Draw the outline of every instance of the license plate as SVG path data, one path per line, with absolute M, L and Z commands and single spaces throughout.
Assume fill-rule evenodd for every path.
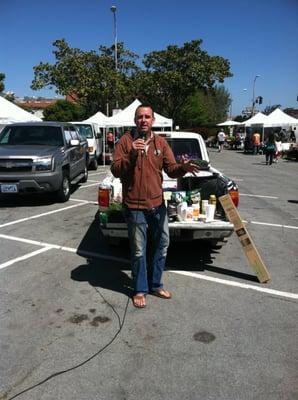
M 18 188 L 16 184 L 2 184 L 0 187 L 1 188 L 1 192 L 4 193 L 16 193 L 18 192 Z

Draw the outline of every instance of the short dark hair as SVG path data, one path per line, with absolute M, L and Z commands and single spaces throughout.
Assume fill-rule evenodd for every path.
M 153 107 L 148 103 L 144 103 L 140 104 L 136 109 L 135 112 L 135 116 L 136 116 L 138 109 L 143 108 L 150 108 L 152 111 L 152 116 L 154 119 L 154 114 Z

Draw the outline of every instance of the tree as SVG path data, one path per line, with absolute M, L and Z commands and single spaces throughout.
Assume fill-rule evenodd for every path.
M 195 40 L 186 43 L 181 47 L 174 45 L 168 46 L 166 50 L 158 51 L 154 51 L 145 55 L 143 62 L 146 69 L 145 71 L 139 71 L 135 76 L 135 83 L 138 88 L 137 92 L 139 97 L 151 102 L 154 107 L 158 110 L 163 111 L 166 115 L 170 116 L 176 120 L 179 114 L 179 110 L 184 106 L 186 99 L 193 95 L 198 91 L 203 90 L 209 90 L 214 87 L 216 82 L 222 83 L 225 78 L 232 76 L 229 61 L 219 56 L 211 56 L 200 48 L 203 40 Z
M 5 78 L 5 74 L 4 73 L 0 73 L 0 93 L 2 93 L 4 91 L 5 87 L 4 82 Z
M 44 120 L 49 121 L 65 121 L 63 122 L 81 120 L 83 115 L 84 111 L 80 105 L 64 100 L 58 100 L 55 104 L 51 105 L 44 109 L 43 116 L 44 114 Z
M 100 46 L 98 55 L 95 51 L 89 51 L 85 52 L 77 48 L 71 48 L 64 39 L 57 40 L 52 44 L 56 48 L 53 52 L 56 58 L 56 63 L 52 65 L 48 63 L 41 63 L 34 67 L 34 78 L 31 87 L 34 91 L 46 87 L 55 87 L 58 94 L 64 95 L 75 93 L 78 98 L 80 103 L 86 109 L 86 116 L 89 116 L 100 109 L 105 110 L 106 103 L 116 104 L 116 100 L 120 100 L 120 104 L 126 102 L 126 97 L 129 93 L 130 82 L 133 72 L 138 69 L 134 61 L 137 56 L 133 53 L 125 49 L 122 43 L 118 43 L 117 49 L 118 57 L 118 71 L 115 70 L 113 45 L 111 48 Z
M 179 126 L 183 127 L 183 129 L 188 128 L 196 128 L 217 123 L 223 120 L 227 114 L 230 102 L 230 98 L 229 94 L 223 86 L 215 86 L 214 88 L 207 90 L 200 90 L 187 98 L 177 116 L 177 122 Z

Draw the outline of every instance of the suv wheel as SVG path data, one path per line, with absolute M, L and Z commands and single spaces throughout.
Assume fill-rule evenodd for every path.
M 88 178 L 88 170 L 87 165 L 85 165 L 84 174 L 84 176 L 81 181 L 83 183 L 87 182 Z
M 63 202 L 65 202 L 69 200 L 70 196 L 70 182 L 69 175 L 67 171 L 63 171 L 63 176 L 60 188 L 59 189 L 57 192 L 57 197 L 58 201 Z

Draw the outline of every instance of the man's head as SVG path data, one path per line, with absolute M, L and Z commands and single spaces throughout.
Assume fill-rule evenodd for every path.
M 135 112 L 135 119 L 134 119 L 137 129 L 138 132 L 150 133 L 153 125 L 155 121 L 154 114 L 153 110 L 151 106 L 146 104 L 142 104 L 137 107 L 137 108 Z

